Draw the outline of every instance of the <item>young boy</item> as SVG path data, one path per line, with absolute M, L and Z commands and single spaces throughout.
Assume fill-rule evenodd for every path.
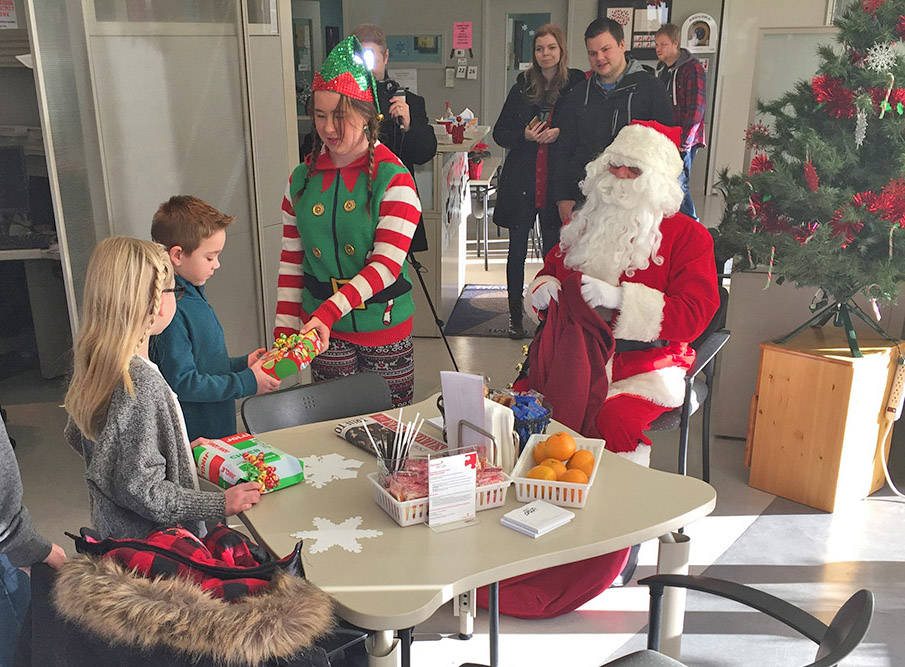
M 171 324 L 150 343 L 151 357 L 177 396 L 183 410 L 189 442 L 199 437 L 218 438 L 236 433 L 236 399 L 250 395 L 271 392 L 279 387 L 280 382 L 263 372 L 261 363 L 265 348 L 257 349 L 246 356 L 228 357 L 223 330 L 214 310 L 205 297 L 203 286 L 219 267 L 219 256 L 225 246 L 227 226 L 235 220 L 195 197 L 180 194 L 161 204 L 153 218 L 151 233 L 153 240 L 166 247 L 175 269 L 177 309 Z

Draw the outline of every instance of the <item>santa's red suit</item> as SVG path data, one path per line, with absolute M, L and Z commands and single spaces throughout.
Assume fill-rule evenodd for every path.
M 649 460 L 649 448 L 638 443 L 651 444 L 643 432 L 662 412 L 682 406 L 685 387 L 684 376 L 695 360 L 695 351 L 688 345 L 703 333 L 719 307 L 719 301 L 712 238 L 702 224 L 680 213 L 660 221 L 662 239 L 658 252 L 663 262 L 621 277 L 623 306 L 613 316 L 612 330 L 617 346 L 609 368 L 596 370 L 608 376 L 609 383 L 605 400 L 597 415 L 594 431 L 581 433 L 587 437 L 603 437 L 608 449 L 646 465 Z M 546 257 L 544 266 L 528 289 L 532 292 L 553 278 L 563 284 L 575 271 L 565 266 L 563 253 L 557 245 Z M 632 341 L 627 347 L 643 348 L 645 342 L 658 346 L 620 352 L 621 341 Z M 518 384 L 531 386 L 530 376 Z
M 546 256 L 544 266 L 527 290 L 526 301 L 543 322 L 531 346 L 528 362 L 514 388 L 540 390 L 552 404 L 554 418 L 587 437 L 605 438 L 607 449 L 643 465 L 649 465 L 650 441 L 643 433 L 656 417 L 683 404 L 686 373 L 696 357 L 690 345 L 704 331 L 720 307 L 712 239 L 704 226 L 677 211 L 683 196 L 677 180 L 683 166 L 677 150 L 679 130 L 651 122 L 623 127 L 613 144 L 588 166 L 582 189 L 588 201 L 562 231 L 561 243 Z M 500 612 L 526 618 L 545 618 L 572 611 L 610 586 L 627 561 L 628 548 L 610 554 L 517 577 L 500 583 Z M 486 589 L 480 589 L 478 602 L 486 604 Z

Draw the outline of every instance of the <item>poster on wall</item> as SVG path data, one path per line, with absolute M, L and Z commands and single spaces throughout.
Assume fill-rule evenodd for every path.
M 716 22 L 710 14 L 698 13 L 689 17 L 683 24 L 681 31 L 681 46 L 691 53 L 716 53 L 718 34 Z
M 18 29 L 18 24 L 15 4 L 14 0 L 0 0 L 0 29 Z
M 611 7 L 606 9 L 606 17 L 610 19 L 614 20 L 622 26 L 625 40 L 630 44 L 632 40 L 633 12 L 633 7 Z
M 654 60 L 656 56 L 654 48 L 656 31 L 664 24 L 669 22 L 672 8 L 672 0 L 599 0 L 598 8 L 599 14 L 615 21 L 622 26 L 626 47 L 637 60 Z

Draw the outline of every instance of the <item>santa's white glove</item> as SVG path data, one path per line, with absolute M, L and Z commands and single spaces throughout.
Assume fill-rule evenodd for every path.
M 591 308 L 600 307 L 615 309 L 621 309 L 623 296 L 622 291 L 622 287 L 613 285 L 602 280 L 585 275 L 582 278 L 581 294 Z
M 551 299 L 558 302 L 559 294 L 561 290 L 561 284 L 558 279 L 552 277 L 536 286 L 532 292 L 528 295 L 531 306 L 538 311 L 546 310 L 549 306 Z

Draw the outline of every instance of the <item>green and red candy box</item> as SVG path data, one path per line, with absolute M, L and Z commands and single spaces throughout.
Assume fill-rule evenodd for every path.
M 281 334 L 274 342 L 273 348 L 265 356 L 261 368 L 269 375 L 280 380 L 295 374 L 309 365 L 315 356 L 322 352 L 323 347 L 315 331 L 311 330 L 305 334 L 297 333 L 289 335 Z

